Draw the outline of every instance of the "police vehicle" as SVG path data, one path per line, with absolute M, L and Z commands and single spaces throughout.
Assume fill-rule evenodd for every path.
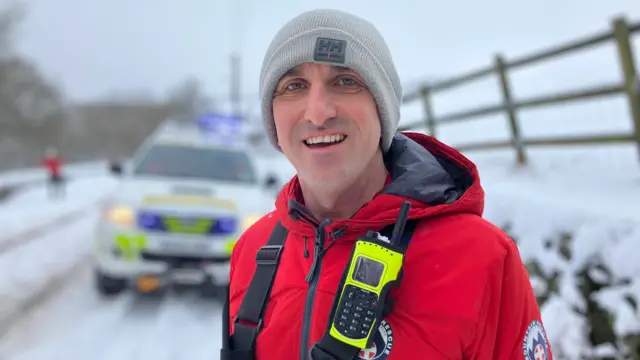
M 231 144 L 224 141 L 239 139 L 238 134 L 219 134 L 220 126 L 210 124 L 221 120 L 212 115 L 209 121 L 183 124 L 169 121 L 148 138 L 135 153 L 128 167 L 123 173 L 119 187 L 103 210 L 95 235 L 95 284 L 100 294 L 110 296 L 129 288 L 144 292 L 154 292 L 175 284 L 199 286 L 209 294 L 228 284 L 229 264 L 232 249 L 240 234 L 264 214 L 273 208 L 273 195 L 262 184 L 254 161 L 242 143 Z

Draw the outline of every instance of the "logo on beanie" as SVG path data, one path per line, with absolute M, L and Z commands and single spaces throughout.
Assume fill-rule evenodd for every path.
M 332 39 L 328 38 L 317 38 L 315 48 L 314 61 L 321 61 L 339 63 L 345 63 L 345 59 L 346 47 L 347 43 L 343 40 Z

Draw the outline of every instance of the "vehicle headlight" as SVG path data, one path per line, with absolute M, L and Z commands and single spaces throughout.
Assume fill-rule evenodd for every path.
M 110 222 L 114 224 L 126 226 L 130 226 L 134 224 L 135 216 L 135 212 L 131 207 L 125 206 L 113 206 L 106 209 L 105 218 Z
M 243 218 L 242 225 L 242 231 L 245 231 L 261 218 L 261 216 L 257 215 L 249 215 L 251 216 L 246 216 Z

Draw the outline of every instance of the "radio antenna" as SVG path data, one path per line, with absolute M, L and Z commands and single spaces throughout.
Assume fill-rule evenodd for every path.
M 401 206 L 397 220 L 392 233 L 391 244 L 397 245 L 400 239 L 404 232 L 405 226 L 408 219 L 409 213 L 412 204 L 408 201 L 404 201 Z

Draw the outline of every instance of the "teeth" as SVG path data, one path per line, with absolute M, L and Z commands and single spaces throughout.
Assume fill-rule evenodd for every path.
M 336 135 L 316 136 L 306 139 L 305 142 L 308 145 L 323 143 L 330 143 L 339 142 L 345 139 L 346 135 L 342 134 L 338 134 Z

